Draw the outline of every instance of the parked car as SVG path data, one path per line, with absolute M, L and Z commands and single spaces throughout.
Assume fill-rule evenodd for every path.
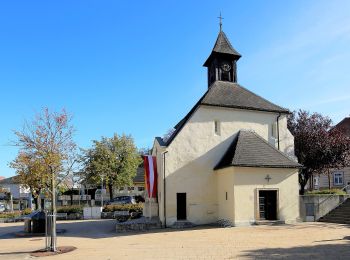
M 6 206 L 5 205 L 1 203 L 0 206 L 0 212 L 4 212 L 6 210 Z
M 136 203 L 144 203 L 145 201 L 144 197 L 140 195 L 136 195 L 135 198 Z
M 107 205 L 111 205 L 124 204 L 136 204 L 136 201 L 134 196 L 119 196 L 114 198 L 108 202 L 107 201 Z

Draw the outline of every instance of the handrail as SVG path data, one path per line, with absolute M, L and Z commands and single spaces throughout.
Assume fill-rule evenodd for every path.
M 319 206 L 323 204 L 323 203 L 336 196 L 339 196 L 339 194 L 333 194 L 320 203 L 318 203 L 318 207 L 321 207 Z M 350 184 L 349 184 L 345 186 L 340 190 L 344 190 L 345 188 L 345 190 L 349 187 L 350 189 Z M 343 203 L 342 201 L 341 203 L 337 204 L 339 205 Z

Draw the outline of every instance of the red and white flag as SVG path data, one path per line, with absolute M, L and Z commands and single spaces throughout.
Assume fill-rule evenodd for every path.
M 149 155 L 143 157 L 144 161 L 145 176 L 146 182 L 146 187 L 148 194 L 149 198 L 156 198 L 157 196 L 157 172 L 156 157 Z

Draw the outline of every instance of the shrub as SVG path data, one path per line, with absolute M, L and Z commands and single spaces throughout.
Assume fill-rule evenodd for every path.
M 326 189 L 324 190 L 317 190 L 309 191 L 305 194 L 314 195 L 325 195 L 329 194 L 344 195 L 348 194 L 346 192 L 340 189 Z
M 31 208 L 27 208 L 22 211 L 22 215 L 29 215 L 32 211 L 32 209 Z
M 83 212 L 83 206 L 75 205 L 71 205 L 73 206 L 66 206 L 58 207 L 57 209 L 57 213 L 67 213 L 68 215 L 71 214 L 78 213 L 82 214 Z
M 13 218 L 18 217 L 22 214 L 21 213 L 20 211 L 16 211 L 14 212 L 4 212 L 0 213 L 0 218 Z
M 139 203 L 137 204 L 128 204 L 112 205 L 108 205 L 103 208 L 103 212 L 107 212 L 122 211 L 137 212 L 141 212 L 142 214 L 143 208 L 143 203 Z

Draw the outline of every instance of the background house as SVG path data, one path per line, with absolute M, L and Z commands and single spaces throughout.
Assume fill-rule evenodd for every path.
M 310 184 L 309 186 L 314 189 L 319 189 L 338 188 L 342 188 L 347 185 L 350 185 L 350 167 L 346 167 L 342 169 L 332 169 L 329 176 L 325 174 L 321 174 L 313 176 L 314 177 L 310 180 Z M 346 117 L 335 126 L 335 128 L 336 128 L 342 132 L 350 138 L 350 117 Z
M 88 184 L 83 182 L 73 182 L 68 179 L 65 186 L 70 187 L 65 193 L 58 196 L 58 205 L 70 205 L 87 204 L 91 205 L 91 200 L 95 200 L 96 205 L 100 205 L 101 199 L 101 185 Z M 115 197 L 117 196 L 130 195 L 134 196 L 138 195 L 144 197 L 145 195 L 145 182 L 144 169 L 143 167 L 139 167 L 133 180 L 133 185 L 127 186 L 120 188 L 114 188 L 113 193 Z M 108 190 L 104 190 L 102 194 L 105 203 L 110 199 Z
M 0 180 L 0 187 L 10 192 L 12 196 L 13 202 L 13 209 L 16 210 L 21 210 L 26 208 L 31 207 L 32 203 L 31 204 L 32 197 L 30 191 L 26 186 L 21 184 L 16 177 L 16 176 L 12 177 L 6 178 Z

